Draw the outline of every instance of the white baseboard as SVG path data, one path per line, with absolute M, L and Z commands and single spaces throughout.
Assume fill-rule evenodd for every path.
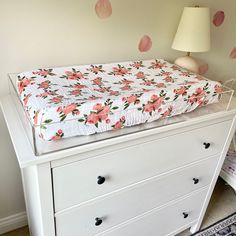
M 2 234 L 16 229 L 27 225 L 27 217 L 26 212 L 23 212 L 19 213 L 3 218 L 0 219 L 0 235 Z

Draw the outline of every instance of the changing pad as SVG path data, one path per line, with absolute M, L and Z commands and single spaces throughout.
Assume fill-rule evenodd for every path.
M 141 61 L 114 63 L 95 65 L 85 65 L 65 67 L 41 69 L 18 74 L 17 86 L 19 97 L 32 125 L 36 128 L 40 129 L 40 137 L 46 140 L 53 140 L 80 135 L 88 135 L 100 132 L 119 129 L 127 126 L 131 126 L 192 111 L 198 107 L 219 101 L 217 95 L 223 90 L 220 84 L 180 68 L 164 60 L 158 59 Z

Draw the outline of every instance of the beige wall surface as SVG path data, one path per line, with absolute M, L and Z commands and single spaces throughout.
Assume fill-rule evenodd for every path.
M 100 63 L 105 62 L 129 60 L 135 59 L 164 58 L 168 60 L 173 60 L 184 53 L 172 50 L 171 45 L 184 6 L 191 6 L 197 3 L 209 6 L 215 11 L 223 9 L 226 14 L 226 20 L 220 27 L 212 29 L 212 51 L 194 55 L 202 58 L 209 63 L 210 69 L 208 75 L 218 79 L 226 79 L 236 74 L 235 68 L 236 60 L 229 59 L 229 51 L 236 46 L 236 28 L 234 24 L 236 17 L 233 11 L 236 7 L 236 0 L 194 0 L 110 0 L 112 7 L 112 14 L 109 18 L 101 19 L 97 16 L 94 9 L 97 0 L 6 0 L 0 0 L 0 96 L 7 94 L 7 73 L 29 70 L 34 68 L 60 66 L 74 64 Z M 14 152 L 1 113 L 0 115 L 0 218 L 19 212 L 24 211 L 23 195 L 20 182 L 20 173 L 16 161 Z M 149 51 L 141 53 L 138 49 L 139 40 L 146 34 L 152 39 L 152 47 Z

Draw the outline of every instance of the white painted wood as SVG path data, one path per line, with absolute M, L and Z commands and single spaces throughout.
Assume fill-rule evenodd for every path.
M 125 186 L 162 173 L 169 170 L 180 167 L 208 156 L 220 153 L 232 122 L 231 120 L 206 127 L 175 135 L 123 149 L 96 157 L 59 167 L 53 169 L 54 194 L 55 198 L 55 209 L 58 211 L 82 202 Z M 99 175 L 104 177 L 108 180 L 101 186 L 97 184 L 97 179 Z M 212 145 L 207 149 L 205 149 L 204 142 L 208 142 Z
M 62 172 L 57 177 L 57 187 L 59 193 L 55 192 L 57 199 L 60 194 L 64 196 L 62 202 L 66 208 L 56 213 L 56 217 L 65 213 L 72 214 L 74 209 L 84 208 L 90 204 L 95 203 L 93 210 L 98 210 L 100 202 L 112 196 L 109 207 L 112 211 L 117 209 L 116 203 L 111 204 L 116 196 L 117 200 L 120 193 L 124 194 L 125 198 L 132 202 L 135 198 L 133 194 L 140 187 L 140 191 L 135 194 L 145 197 L 144 185 L 149 186 L 147 192 L 158 191 L 153 186 L 165 176 L 173 174 L 183 167 L 183 172 L 178 176 L 188 176 L 188 172 L 183 165 L 197 165 L 197 162 L 215 154 L 219 154 L 219 160 L 213 174 L 209 173 L 211 181 L 206 197 L 197 197 L 197 201 L 201 202 L 202 208 L 197 212 L 195 217 L 187 222 L 178 222 L 176 217 L 167 219 L 165 213 L 158 208 L 148 211 L 153 205 L 144 205 L 142 212 L 150 211 L 140 215 L 130 219 L 121 217 L 123 213 L 128 213 L 128 207 L 119 207 L 121 213 L 116 215 L 121 223 L 115 226 L 116 221 L 107 235 L 119 235 L 129 236 L 136 232 L 135 236 L 156 235 L 156 225 L 160 224 L 161 230 L 164 223 L 167 231 L 164 235 L 174 235 L 187 227 L 192 226 L 192 232 L 196 231 L 200 226 L 217 178 L 224 160 L 225 155 L 235 128 L 235 105 L 230 111 L 222 110 L 221 105 L 217 104 L 200 109 L 195 112 L 181 116 L 177 124 L 175 119 L 167 119 L 160 128 L 151 125 L 148 129 L 142 127 L 134 128 L 137 132 L 129 133 L 128 129 L 124 129 L 119 133 L 123 136 L 116 137 L 112 135 L 104 134 L 107 138 L 101 140 L 99 136 L 88 137 L 88 144 L 36 157 L 33 152 L 32 148 L 10 95 L 0 100 L 2 109 L 17 156 L 19 164 L 22 169 L 23 182 L 30 228 L 32 236 L 56 236 L 53 204 L 54 206 L 52 175 L 51 170 Z M 167 191 L 155 193 L 153 197 L 159 199 L 158 206 L 164 203 L 160 200 L 172 193 L 175 197 L 188 193 L 194 190 L 187 186 L 186 193 L 176 189 L 177 184 L 166 179 L 162 184 L 166 184 L 171 188 Z M 91 187 L 98 175 L 109 174 L 111 170 L 117 176 L 109 179 L 110 183 L 105 192 L 97 190 Z M 81 192 L 82 198 L 76 201 L 65 194 L 68 189 L 74 194 L 73 189 L 77 191 L 78 187 L 83 189 Z M 167 199 L 167 205 L 162 205 L 162 210 L 166 206 L 170 212 L 177 210 L 179 206 Z M 72 220 L 64 224 L 57 223 L 59 227 L 71 228 Z M 206 150 L 202 148 L 202 142 L 211 142 L 211 148 Z M 189 206 L 196 207 L 196 203 L 189 199 Z M 87 186 L 85 181 L 78 180 L 78 175 L 88 181 Z M 129 178 L 125 179 L 119 181 L 122 175 Z M 71 180 L 65 186 L 64 179 Z M 68 236 L 68 234 L 60 233 L 59 236 Z M 235 97 L 231 103 L 236 104 Z M 199 169 L 204 172 L 205 166 Z M 140 204 L 136 203 L 136 211 Z M 64 148 L 65 143 L 61 142 Z M 91 140 L 96 141 L 91 144 Z
M 52 187 L 51 176 L 51 170 L 50 163 L 46 163 L 41 165 L 28 167 L 23 169 L 22 173 L 24 192 L 26 193 L 25 197 L 28 217 L 28 219 L 31 236 L 55 236 L 54 214 L 53 207 Z
M 4 116 L 12 141 L 14 148 L 15 149 L 20 167 L 23 168 L 32 165 L 34 165 L 71 156 L 76 155 L 94 150 L 116 145 L 120 144 L 124 145 L 129 142 L 133 140 L 143 139 L 143 138 L 152 136 L 152 135 L 164 133 L 170 131 L 176 131 L 178 132 L 184 128 L 205 123 L 205 125 L 208 123 L 214 123 L 223 121 L 228 120 L 233 118 L 236 112 L 235 106 L 230 110 L 219 110 L 223 108 L 216 109 L 216 113 L 211 113 L 214 111 L 210 110 L 209 115 L 208 114 L 207 106 L 203 113 L 190 113 L 185 115 L 185 121 L 177 123 L 170 124 L 167 122 L 168 125 L 164 125 L 160 127 L 154 128 L 127 135 L 125 135 L 110 139 L 107 137 L 108 139 L 101 141 L 71 148 L 56 152 L 47 154 L 37 157 L 34 155 L 32 147 L 28 139 L 25 131 L 15 107 L 14 103 L 10 95 L 1 98 L 0 103 Z M 232 103 L 236 103 L 236 98 L 233 98 Z
M 0 234 L 2 234 L 16 229 L 27 225 L 27 217 L 26 212 L 22 212 L 3 218 L 0 219 Z
M 173 235 L 172 232 L 176 231 L 180 228 L 184 228 L 184 226 L 189 226 L 189 222 L 194 222 L 197 218 L 199 214 L 203 201 L 206 195 L 207 189 L 201 191 L 178 201 L 174 203 L 164 207 L 160 209 L 155 209 L 143 215 L 112 229 L 108 230 L 107 232 L 103 232 L 95 235 L 98 236 L 143 236 L 145 235 L 150 236 L 154 236 L 161 235 L 159 236 Z M 189 214 L 187 218 L 182 217 L 184 212 Z M 74 234 L 67 234 L 72 236 Z M 61 236 L 64 234 L 59 234 Z M 90 236 L 89 234 L 85 236 Z
M 213 157 L 196 164 L 195 164 L 186 168 L 181 168 L 176 172 L 160 178 L 157 177 L 143 182 L 134 186 L 112 194 L 108 195 L 104 198 L 95 200 L 86 204 L 63 211 L 56 214 L 57 232 L 63 232 L 62 235 L 93 235 L 128 220 L 167 203 L 183 196 L 210 184 L 212 175 L 215 169 L 215 167 L 218 161 L 218 157 Z M 96 217 L 102 218 L 104 222 L 98 228 L 94 224 Z M 199 178 L 199 184 L 194 184 L 193 178 Z
M 99 147 L 99 145 L 96 149 L 92 149 L 89 151 L 80 153 L 76 155 L 70 156 L 66 156 L 66 158 L 62 158 L 54 160 L 52 160 L 51 166 L 54 168 L 78 161 L 83 160 L 90 158 L 96 157 L 100 155 L 109 153 L 113 152 L 117 150 L 128 148 L 131 146 L 138 146 L 148 142 L 154 141 L 158 139 L 166 138 L 170 136 L 176 135 L 193 130 L 198 129 L 227 121 L 233 120 L 233 116 L 227 117 L 226 115 L 226 117 L 218 119 L 209 120 L 204 122 L 200 122 L 196 124 L 183 126 L 181 128 L 175 129 L 173 126 L 173 129 L 169 130 L 166 132 L 158 132 L 155 134 L 150 134 L 149 136 L 145 136 L 140 138 L 135 138 L 119 143 L 119 142 L 116 144 L 103 146 Z
M 207 196 L 204 202 L 203 207 L 200 213 L 198 221 L 191 229 L 191 232 L 194 233 L 198 231 L 200 229 L 203 219 L 204 216 L 212 194 L 217 180 L 219 176 L 223 163 L 225 159 L 226 154 L 229 148 L 230 144 L 231 141 L 235 132 L 236 124 L 236 117 L 235 117 L 229 130 L 228 137 L 227 135 L 226 141 L 223 147 L 218 164 L 215 170 L 211 184 L 207 194 Z
M 225 181 L 235 190 L 236 190 L 236 178 L 226 172 L 222 169 L 220 173 L 221 178 Z

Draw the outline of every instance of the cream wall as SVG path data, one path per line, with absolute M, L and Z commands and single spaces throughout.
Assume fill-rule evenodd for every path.
M 45 66 L 49 67 L 73 64 L 96 63 L 147 58 L 164 58 L 171 60 L 182 53 L 174 51 L 170 48 L 175 31 L 184 6 L 190 6 L 197 3 L 193 0 L 111 0 L 113 11 L 111 18 L 100 20 L 93 10 L 97 0 L 9 0 L 5 1 L 1 0 L 0 5 L 0 95 L 7 94 L 7 73 L 22 71 Z M 20 180 L 20 174 L 2 115 L 0 114 L 0 188 L 0 218 L 19 212 L 24 211 L 23 195 Z M 224 27 L 217 29 L 221 32 L 213 32 L 216 38 L 213 45 L 213 51 L 200 55 L 208 61 L 210 65 L 209 75 L 219 78 L 232 76 L 235 72 L 233 68 L 235 61 L 225 58 L 228 47 L 236 46 L 236 30 L 232 22 L 236 21 L 232 6 L 236 7 L 235 0 L 224 1 L 220 0 L 198 1 L 215 9 L 224 8 L 235 19 L 226 21 Z M 143 53 L 138 52 L 138 44 L 141 37 L 147 34 L 152 38 L 153 45 L 150 51 Z M 224 57 L 224 64 L 221 64 Z

